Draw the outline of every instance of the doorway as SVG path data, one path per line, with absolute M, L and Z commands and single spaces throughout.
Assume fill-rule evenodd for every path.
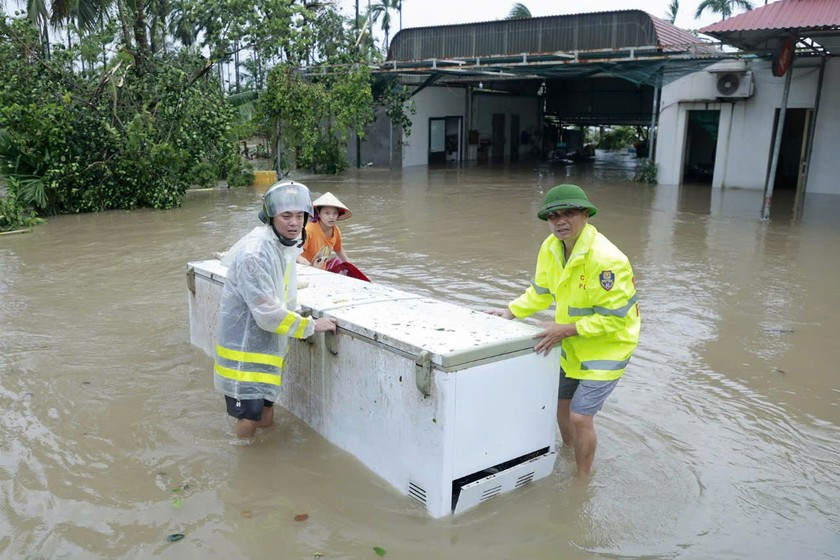
M 461 162 L 462 158 L 462 126 L 463 118 L 459 116 L 449 117 L 429 118 L 429 149 L 428 164 L 451 162 Z
M 687 114 L 687 124 L 682 183 L 699 183 L 708 184 L 712 183 L 717 145 L 720 114 L 720 110 L 689 110 Z
M 806 157 L 805 150 L 807 143 L 807 133 L 811 116 L 811 109 L 793 109 L 787 108 L 785 116 L 785 121 L 783 129 L 774 185 L 774 189 L 785 190 L 793 190 L 798 188 L 804 180 L 805 159 Z M 780 112 L 777 108 L 773 125 L 774 137 Z M 772 150 L 768 162 L 768 173 L 772 160 Z
M 520 130 L 520 118 L 518 114 L 511 114 L 510 131 L 510 136 L 511 140 L 510 149 L 510 161 L 515 162 L 519 160 Z
M 491 159 L 496 162 L 504 161 L 505 129 L 505 114 L 501 113 L 493 113 L 491 122 L 492 126 L 491 135 L 492 146 Z

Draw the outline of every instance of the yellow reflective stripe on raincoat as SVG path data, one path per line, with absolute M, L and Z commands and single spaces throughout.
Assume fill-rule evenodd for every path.
M 629 300 L 627 304 L 617 309 L 611 309 L 599 306 L 583 308 L 568 307 L 568 313 L 570 317 L 583 316 L 588 316 L 594 314 L 606 316 L 625 317 L 637 302 L 638 298 L 635 293 Z
M 283 335 L 287 335 L 289 330 L 292 326 L 298 317 L 294 313 L 289 312 L 278 327 L 275 332 Z
M 293 312 L 289 312 L 278 327 L 275 332 L 282 335 L 291 336 L 295 338 L 303 338 L 311 319 L 304 317 Z M 290 331 L 294 325 L 294 323 L 299 320 L 299 324 L 297 328 L 294 332 L 290 334 Z
M 562 341 L 561 364 L 568 378 L 605 381 L 616 379 L 622 375 L 639 340 L 640 318 L 632 267 L 625 255 L 591 225 L 587 223 L 578 238 L 568 262 L 564 259 L 562 242 L 552 235 L 546 238 L 540 249 L 533 281 L 521 296 L 510 303 L 508 307 L 515 317 L 523 318 L 549 307 L 556 299 L 555 322 L 559 324 L 575 323 L 578 334 Z M 609 273 L 610 283 L 603 280 L 605 271 Z
M 292 336 L 296 338 L 303 338 L 310 319 L 302 317 L 300 319 L 300 324 L 298 328 Z
M 284 367 L 284 357 L 275 355 L 234 350 L 223 347 L 217 344 L 216 349 L 217 355 L 222 358 L 233 361 L 255 363 L 277 367 L 281 369 Z
M 279 374 L 274 374 L 262 372 L 250 371 L 242 371 L 222 366 L 217 363 L 214 366 L 214 372 L 220 376 L 242 382 L 251 382 L 280 386 L 283 377 Z

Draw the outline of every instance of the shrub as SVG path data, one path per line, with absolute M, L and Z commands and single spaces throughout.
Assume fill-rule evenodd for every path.
M 652 184 L 657 184 L 658 168 L 658 164 L 648 158 L 640 159 L 634 178 L 634 181 Z
M 0 198 L 0 231 L 10 231 L 19 229 L 28 228 L 43 222 L 43 220 L 37 217 L 34 211 L 25 209 L 14 196 L 10 196 L 6 199 Z

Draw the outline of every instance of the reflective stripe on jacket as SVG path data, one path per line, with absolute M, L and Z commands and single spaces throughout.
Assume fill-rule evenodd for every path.
M 575 323 L 579 334 L 562 340 L 561 365 L 568 377 L 589 380 L 612 380 L 620 377 L 638 343 L 641 323 L 632 267 L 626 256 L 591 224 L 587 224 L 576 241 L 568 263 L 564 262 L 563 243 L 552 234 L 544 241 L 539 252 L 535 275 L 532 283 L 521 296 L 510 303 L 509 308 L 518 319 L 549 308 L 552 302 L 556 302 L 555 320 L 558 324 Z
M 214 385 L 219 392 L 237 399 L 265 399 L 275 402 L 279 394 L 288 346 L 288 337 L 305 338 L 314 333 L 314 321 L 296 312 L 297 277 L 295 259 L 301 250 L 281 245 L 269 226 L 259 226 L 240 240 L 228 253 L 221 263 L 229 267 L 220 302 L 218 321 L 218 339 L 214 369 Z

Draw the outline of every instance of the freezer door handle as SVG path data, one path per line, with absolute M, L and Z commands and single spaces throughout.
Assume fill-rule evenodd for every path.
M 196 291 L 195 276 L 195 270 L 193 266 L 189 266 L 186 273 L 187 277 L 187 285 L 190 292 L 194 295 Z
M 338 333 L 328 332 L 328 331 L 324 333 L 324 344 L 326 349 L 335 357 L 338 353 L 338 339 L 337 341 Z
M 430 396 L 431 392 L 431 384 L 432 380 L 431 367 L 431 352 L 423 350 L 415 359 L 415 380 L 417 388 L 426 396 Z

